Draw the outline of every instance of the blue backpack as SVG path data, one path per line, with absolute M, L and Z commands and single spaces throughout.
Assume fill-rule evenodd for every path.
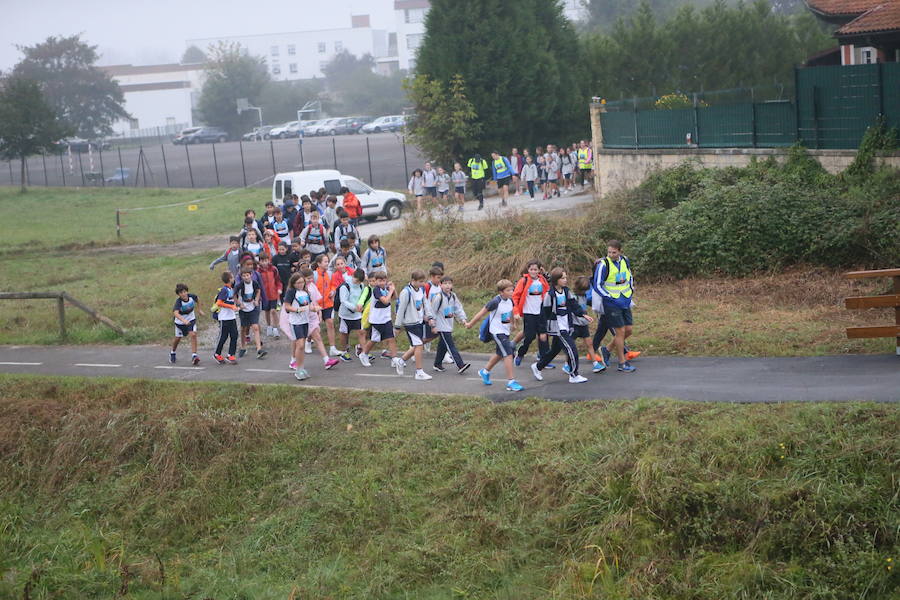
M 492 317 L 496 311 L 492 311 L 485 317 L 480 326 L 479 331 L 479 340 L 484 343 L 488 343 L 493 340 L 492 336 L 490 332 L 490 321 Z

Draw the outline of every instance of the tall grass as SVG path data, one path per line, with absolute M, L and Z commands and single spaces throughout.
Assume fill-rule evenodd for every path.
M 21 597 L 27 581 L 33 579 L 31 598 L 110 597 L 151 598 L 555 598 L 559 599 L 616 598 L 896 598 L 899 582 L 887 559 L 897 560 L 898 471 L 900 410 L 894 405 L 710 405 L 650 400 L 564 404 L 535 400 L 495 405 L 471 399 L 224 385 L 2 376 L 0 434 L 0 597 Z

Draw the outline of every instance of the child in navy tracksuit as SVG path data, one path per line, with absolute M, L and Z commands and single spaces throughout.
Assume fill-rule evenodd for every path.
M 543 303 L 544 313 L 547 320 L 547 332 L 552 338 L 552 343 L 548 354 L 541 356 L 540 360 L 531 366 L 534 377 L 538 380 L 544 380 L 541 372 L 562 349 L 566 351 L 570 383 L 582 383 L 588 380 L 579 374 L 578 352 L 575 341 L 572 336 L 574 328 L 572 322 L 573 316 L 583 317 L 588 323 L 592 322 L 592 318 L 586 315 L 577 300 L 567 286 L 567 274 L 562 268 L 556 267 L 551 271 L 549 279 L 551 289 L 544 299 Z
M 455 319 L 464 324 L 466 323 L 467 319 L 463 306 L 457 295 L 453 291 L 453 279 L 449 276 L 443 276 L 440 281 L 439 293 L 433 296 L 430 300 L 435 321 L 435 328 L 440 339 L 437 349 L 433 367 L 435 371 L 444 372 L 443 361 L 445 354 L 449 353 L 457 367 L 460 374 L 464 373 L 471 365 L 464 362 L 455 345 L 452 334 Z

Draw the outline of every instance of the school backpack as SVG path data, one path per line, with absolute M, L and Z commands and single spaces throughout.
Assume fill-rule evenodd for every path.
M 344 281 L 337 289 L 334 297 L 333 304 L 333 313 L 337 318 L 339 315 L 339 311 L 342 303 L 340 297 L 341 289 L 345 287 L 349 290 L 349 285 Z
M 214 303 L 210 310 L 210 314 L 213 321 L 218 321 L 218 313 L 220 309 L 217 303 Z M 220 287 L 216 291 L 216 298 L 223 288 Z
M 327 243 L 326 230 L 320 222 L 319 229 L 322 240 L 323 245 Z M 309 236 L 311 232 L 311 229 L 307 229 L 305 238 L 304 239 L 304 244 L 308 244 L 309 240 Z
M 496 312 L 496 308 L 495 310 L 490 312 L 483 320 L 480 326 L 479 331 L 479 340 L 484 343 L 488 343 L 492 341 L 492 335 L 490 332 L 490 321 L 493 316 Z

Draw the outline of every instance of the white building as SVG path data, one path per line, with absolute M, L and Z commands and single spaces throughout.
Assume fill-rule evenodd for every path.
M 430 0 L 394 0 L 396 39 L 396 52 L 397 68 L 408 71 L 413 71 L 415 67 L 418 49 L 421 45 L 425 34 L 425 19 L 430 7 Z
M 238 43 L 250 55 L 264 57 L 273 80 L 281 81 L 307 79 L 322 77 L 324 68 L 335 55 L 345 51 L 356 56 L 370 55 L 377 60 L 388 57 L 388 31 L 371 27 L 369 15 L 352 15 L 350 28 L 275 33 L 195 39 L 187 40 L 187 46 L 196 46 L 204 51 L 220 42 Z
M 125 104 L 124 108 L 132 115 L 133 119 L 116 122 L 113 127 L 115 133 L 121 135 L 136 135 L 140 129 L 142 135 L 171 135 L 176 129 L 193 124 L 192 111 L 196 106 L 205 76 L 202 64 L 163 64 L 142 66 L 126 65 L 115 65 L 99 67 L 118 83 L 124 94 Z

